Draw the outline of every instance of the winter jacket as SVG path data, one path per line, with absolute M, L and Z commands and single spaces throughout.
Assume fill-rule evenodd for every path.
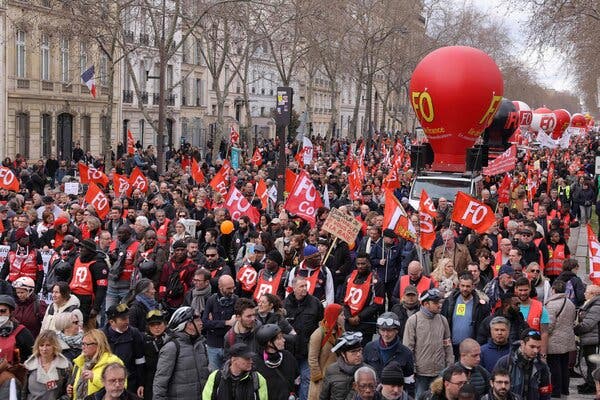
M 330 350 L 335 344 L 337 337 L 335 331 L 323 345 L 321 346 L 324 336 L 324 328 L 320 325 L 310 337 L 308 355 L 308 363 L 310 371 L 310 383 L 308 397 L 309 400 L 318 400 L 322 385 L 322 381 L 326 371 L 327 367 L 337 361 L 337 355 Z M 343 333 L 343 326 L 341 329 Z
M 269 396 L 269 400 L 288 400 L 291 393 L 295 392 L 295 380 L 300 374 L 297 361 L 289 351 L 283 349 L 281 364 L 276 368 L 270 368 L 261 356 L 256 364 L 256 369 L 259 374 L 263 376 L 267 383 L 267 387 Z M 282 379 L 283 376 L 286 380 Z
M 407 321 L 402 342 L 414 355 L 416 375 L 433 377 L 438 375 L 442 370 L 450 365 L 454 362 L 454 357 L 451 342 L 451 332 L 447 321 L 445 317 L 439 314 L 429 316 L 422 310 L 410 317 Z
M 566 283 L 571 281 L 573 287 L 575 299 L 574 300 L 575 306 L 578 308 L 582 306 L 585 302 L 585 298 L 584 294 L 585 292 L 586 286 L 578 276 L 572 271 L 564 271 L 556 278 L 563 281 Z
M 446 257 L 450 252 L 450 258 L 453 262 L 454 268 L 459 275 L 467 269 L 468 263 L 472 262 L 472 258 L 468 249 L 464 244 L 455 243 L 454 251 L 450 251 L 446 249 Z M 444 257 L 444 246 L 443 244 L 435 248 L 433 255 L 433 268 L 436 268 L 440 259 Z
M 392 307 L 391 312 L 394 312 L 398 316 L 400 324 L 398 337 L 403 338 L 405 329 L 406 322 L 410 316 L 419 311 L 419 307 L 418 303 L 414 309 L 407 309 L 401 301 Z
M 293 293 L 285 298 L 285 308 L 287 313 L 287 317 L 297 334 L 295 350 L 294 354 L 298 360 L 307 358 L 308 354 L 308 345 L 310 340 L 310 336 L 315 330 L 319 326 L 319 322 L 323 319 L 324 310 L 320 301 L 315 297 L 311 295 L 307 295 L 302 300 L 298 301 Z
M 36 295 L 33 295 L 22 301 L 16 298 L 16 304 L 17 306 L 13 313 L 13 318 L 15 319 L 28 328 L 34 337 L 37 337 L 41 328 L 41 322 L 46 311 L 47 305 L 43 300 L 38 299 Z
M 588 301 L 586 301 L 579 311 L 579 323 L 575 325 L 574 332 L 580 339 L 580 345 L 599 345 L 599 332 L 598 332 L 600 321 L 600 295 L 598 295 Z
M 338 358 L 338 360 L 327 368 L 323 381 L 322 389 L 319 398 L 321 400 L 339 400 L 354 399 L 355 393 L 352 387 L 354 379 L 354 372 L 365 364 L 350 366 L 345 363 L 342 358 Z
M 61 313 L 65 312 L 69 312 L 75 309 L 78 309 L 80 305 L 79 299 L 74 295 L 70 295 L 70 296 L 66 303 L 60 307 L 57 307 L 55 303 L 51 303 L 46 309 L 44 317 L 41 326 L 41 330 L 56 330 L 55 327 L 54 320 L 55 316 Z
M 490 315 L 490 309 L 488 304 L 480 298 L 476 291 L 473 291 L 472 296 L 473 308 L 471 324 L 472 330 L 472 339 L 476 338 L 477 329 L 485 318 Z M 454 313 L 457 300 L 460 295 L 460 291 L 456 289 L 451 292 L 450 297 L 447 297 L 443 303 L 441 314 L 446 318 L 451 332 L 452 332 L 453 315 Z
M 522 314 L 518 311 L 511 315 L 505 315 L 502 309 L 498 309 L 491 315 L 484 319 L 478 329 L 476 339 L 480 345 L 487 343 L 491 336 L 489 324 L 494 317 L 498 316 L 502 316 L 508 319 L 510 323 L 509 339 L 508 343 L 514 343 L 521 339 L 520 338 L 521 332 L 529 327 Z
M 143 376 L 144 395 L 145 399 L 153 399 L 153 384 L 158 362 L 159 354 L 160 350 L 169 339 L 170 341 L 170 336 L 165 332 L 161 337 L 155 337 L 148 334 L 144 334 L 144 353 L 146 362 L 144 366 L 144 378 Z
M 124 365 L 122 360 L 114 354 L 108 352 L 104 352 L 99 358 L 92 370 L 93 374 L 93 379 L 88 382 L 88 387 L 87 394 L 89 395 L 95 393 L 104 387 L 101 377 L 102 372 L 107 365 L 116 362 L 122 365 Z M 74 366 L 72 375 L 74 376 L 73 384 L 73 388 L 76 388 L 79 382 L 85 361 L 84 355 L 82 354 L 74 359 L 73 362 Z M 76 390 L 73 391 L 73 400 L 78 400 Z
M 523 367 L 526 363 L 520 353 L 520 350 L 516 350 L 508 355 L 501 358 L 496 365 L 496 369 L 503 369 L 509 371 L 511 384 L 511 391 L 520 396 L 525 400 L 549 400 L 551 396 L 552 388 L 550 380 L 550 372 L 548 366 L 538 358 L 528 362 L 532 363 L 530 379 L 525 382 L 525 372 Z M 528 384 L 527 397 L 524 397 L 525 391 L 525 384 Z
M 133 300 L 129 307 L 129 320 L 130 325 L 138 329 L 141 333 L 145 332 L 147 327 L 146 320 L 146 316 L 150 309 L 146 305 L 141 302 L 137 300 Z
M 45 383 L 38 383 L 38 385 L 43 385 L 45 391 L 54 393 L 45 393 L 46 396 L 50 395 L 49 399 L 67 400 L 70 398 L 66 395 L 66 391 L 71 375 L 72 366 L 69 360 L 62 355 L 60 353 L 53 362 L 58 375 L 58 379 L 54 388 L 55 389 L 48 390 Z M 32 393 L 30 386 L 30 379 L 37 379 L 37 370 L 39 367 L 39 361 L 38 357 L 32 355 L 24 364 L 27 371 L 25 383 L 22 388 L 21 395 L 21 399 L 27 399 L 29 394 L 36 395 L 40 395 L 40 393 Z
M 548 299 L 545 305 L 550 318 L 550 323 L 548 329 L 549 336 L 548 341 L 548 354 L 563 354 L 576 350 L 576 339 L 573 328 L 577 315 L 575 305 L 567 299 L 565 293 L 551 295 Z
M 476 394 L 476 398 L 483 395 L 488 391 L 490 387 L 489 382 L 491 375 L 482 365 L 478 365 L 470 369 L 465 366 L 459 362 L 453 364 L 460 367 L 465 371 L 468 381 L 475 388 Z M 443 377 L 444 372 L 440 373 Z
M 266 380 L 260 373 L 253 371 L 238 379 L 233 379 L 230 372 L 230 361 L 227 360 L 221 370 L 214 371 L 210 374 L 202 392 L 202 400 L 266 400 L 269 398 Z M 198 394 L 194 392 L 194 399 L 198 399 Z
M 398 336 L 395 341 L 390 345 L 389 353 L 385 353 L 382 340 L 379 338 L 368 343 L 363 350 L 363 358 L 364 362 L 373 368 L 377 374 L 380 379 L 382 371 L 390 362 L 395 361 L 402 367 L 404 378 L 404 390 L 408 392 L 410 396 L 414 397 L 414 360 L 413 355 L 409 349 L 401 343 L 400 339 Z
M 173 339 L 169 341 L 160 349 L 158 362 L 153 385 L 154 400 L 197 400 L 208 378 L 208 360 L 206 347 L 204 339 L 200 337 L 193 340 L 187 333 L 178 332 L 173 335 Z
M 85 400 L 103 400 L 106 395 L 106 391 L 103 387 L 101 390 L 91 395 L 85 397 Z M 127 390 L 124 390 L 122 394 L 119 396 L 119 400 L 139 400 L 139 397 L 135 394 Z
M 492 373 L 496 364 L 498 360 L 504 356 L 509 354 L 511 345 L 507 342 L 506 344 L 500 345 L 494 343 L 490 337 L 489 342 L 481 346 L 480 365 L 486 369 L 490 373 Z
M 128 372 L 128 387 L 135 391 L 138 387 L 143 385 L 143 371 L 145 360 L 143 339 L 142 335 L 137 328 L 131 326 L 123 333 L 118 332 L 106 325 L 102 330 L 106 336 L 109 344 L 113 353 L 121 359 L 126 367 Z
M 509 391 L 506 396 L 505 400 L 521 400 L 521 396 L 517 395 L 511 391 Z M 481 397 L 480 400 L 497 400 L 492 393 L 488 393 Z
M 223 340 L 225 333 L 231 328 L 224 323 L 229 320 L 234 314 L 234 305 L 238 298 L 238 295 L 232 295 L 231 298 L 226 298 L 218 292 L 209 297 L 206 301 L 202 318 L 203 324 L 203 328 L 206 333 L 206 342 L 209 347 L 219 348 L 223 348 L 224 342 Z

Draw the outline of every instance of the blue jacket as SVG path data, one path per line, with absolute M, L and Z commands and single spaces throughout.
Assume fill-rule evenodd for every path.
M 504 345 L 499 346 L 494 343 L 490 337 L 487 343 L 481 346 L 480 365 L 485 368 L 491 374 L 498 360 L 504 356 L 508 355 L 510 351 L 510 345 L 508 342 Z
M 376 371 L 378 378 L 381 378 L 381 374 L 384 367 L 394 360 L 402 367 L 404 378 L 405 389 L 411 397 L 414 397 L 415 384 L 414 373 L 414 358 L 412 352 L 405 346 L 401 342 L 400 338 L 397 336 L 397 345 L 393 351 L 389 355 L 388 359 L 384 361 L 382 358 L 381 345 L 380 339 L 373 340 L 366 345 L 363 351 L 363 361 L 370 366 Z

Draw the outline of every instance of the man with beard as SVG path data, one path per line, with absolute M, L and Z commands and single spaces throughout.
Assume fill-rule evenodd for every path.
M 203 267 L 208 270 L 211 274 L 211 283 L 212 291 L 216 293 L 218 289 L 220 277 L 227 275 L 232 276 L 230 268 L 227 264 L 225 260 L 221 257 L 219 252 L 217 248 L 213 246 L 208 246 L 205 251 L 205 255 L 207 260 Z
M 205 256 L 199 251 L 199 247 L 198 240 L 193 238 L 188 238 L 184 241 L 187 243 L 187 248 L 188 258 L 192 260 L 195 264 L 200 266 L 205 265 L 207 261 Z
M 70 282 L 74 265 L 78 255 L 75 245 L 75 238 L 71 235 L 66 235 L 63 240 L 63 242 L 58 251 L 51 256 L 48 266 L 48 270 L 44 284 L 43 292 L 46 295 L 52 291 L 52 287 L 58 282 Z
M 382 281 L 378 278 L 377 274 L 372 272 L 369 257 L 366 253 L 357 254 L 356 263 L 356 270 L 351 273 L 347 279 L 342 293 L 344 293 L 343 306 L 343 311 L 346 318 L 346 330 L 351 331 L 359 331 L 363 333 L 363 346 L 370 342 L 375 331 L 375 324 L 378 314 L 384 310 L 385 292 L 385 287 Z
M 511 292 L 510 292 L 502 296 L 501 302 L 501 306 L 491 315 L 484 319 L 478 329 L 477 336 L 477 340 L 480 345 L 486 344 L 491 336 L 490 322 L 496 317 L 503 317 L 507 319 L 510 324 L 510 328 L 508 336 L 508 343 L 511 345 L 519 340 L 520 334 L 523 330 L 529 328 L 519 308 L 520 302 L 519 298 Z
M 206 302 L 204 311 L 202 315 L 203 324 L 206 330 L 207 350 L 209 361 L 209 365 L 212 370 L 221 368 L 223 361 L 223 357 L 224 335 L 236 321 L 234 313 L 234 306 L 238 298 L 234 293 L 235 287 L 235 283 L 232 277 L 228 275 L 222 275 L 218 281 L 218 291 L 209 297 Z
M 546 363 L 541 359 L 540 354 L 542 346 L 542 339 L 539 331 L 532 329 L 526 329 L 521 333 L 521 337 L 520 347 L 516 350 L 501 358 L 495 366 L 495 370 L 504 370 L 509 371 L 512 391 L 523 399 L 534 400 L 549 400 L 551 396 L 552 388 L 550 380 L 550 372 Z
M 481 346 L 481 350 L 480 363 L 487 371 L 491 373 L 495 365 L 500 358 L 506 355 L 510 352 L 510 344 L 508 341 L 510 329 L 510 322 L 505 317 L 499 316 L 495 316 L 489 323 L 491 336 L 487 343 Z
M 530 327 L 541 333 L 541 339 L 542 343 L 541 352 L 541 357 L 545 360 L 547 352 L 548 338 L 548 327 L 550 323 L 550 318 L 548 312 L 541 302 L 530 297 L 531 291 L 531 285 L 529 281 L 526 277 L 521 277 L 515 281 L 514 288 L 515 295 L 520 299 L 520 311 Z
M 490 308 L 493 310 L 497 309 L 500 305 L 502 297 L 513 290 L 514 279 L 513 278 L 515 271 L 510 265 L 503 265 L 498 272 L 498 276 L 489 282 L 484 289 L 484 292 L 489 299 Z
M 397 315 L 400 323 L 398 336 L 402 338 L 404 334 L 405 325 L 408 318 L 419 310 L 420 304 L 418 300 L 418 295 L 416 286 L 409 285 L 405 290 L 401 301 L 393 306 L 391 311 Z
M 233 235 L 232 241 L 231 242 L 229 260 L 235 260 L 237 256 L 238 252 L 241 247 L 245 245 L 248 240 L 248 235 L 251 230 L 251 222 L 250 218 L 246 215 L 242 215 L 238 221 L 238 226 Z
M 511 380 L 509 372 L 501 369 L 498 369 L 494 371 L 490 380 L 490 392 L 487 394 L 481 397 L 481 400 L 519 400 L 519 398 L 510 390 L 511 386 Z
M 22 276 L 28 277 L 32 279 L 36 282 L 35 287 L 35 293 L 39 293 L 44 278 L 43 261 L 40 252 L 30 245 L 29 236 L 23 228 L 18 228 L 15 234 L 16 243 L 14 243 L 6 258 L 0 273 L 0 279 L 5 279 L 12 283 Z
M 159 296 L 166 304 L 170 308 L 175 309 L 182 305 L 184 296 L 188 289 L 192 287 L 192 281 L 194 273 L 197 267 L 195 263 L 187 257 L 187 246 L 184 241 L 178 240 L 173 245 L 173 254 L 170 260 L 164 266 L 161 273 L 159 288 Z
M 152 280 L 157 288 L 158 287 L 161 274 L 162 268 L 168 259 L 168 254 L 164 247 L 160 246 L 157 241 L 157 234 L 152 230 L 150 229 L 145 232 L 143 241 L 139 247 L 134 260 L 136 279 L 133 280 L 136 281 L 144 277 Z
M 253 300 L 245 298 L 238 298 L 234 306 L 234 310 L 235 322 L 232 327 L 228 330 L 224 337 L 224 354 L 226 359 L 228 356 L 228 351 L 230 347 L 237 343 L 244 343 L 249 346 L 252 351 L 257 351 L 256 346 L 255 335 L 257 327 L 256 314 L 256 304 Z
M 404 376 L 402 368 L 397 362 L 393 361 L 383 369 L 381 376 L 381 384 L 379 390 L 381 400 L 410 400 L 411 398 L 404 390 Z
M 132 230 L 126 225 L 121 225 L 117 231 L 117 240 L 113 241 L 110 246 L 108 255 L 112 264 L 109 270 L 109 278 L 106 299 L 106 309 L 110 308 L 111 305 L 118 304 L 126 297 L 129 291 L 131 282 L 131 278 L 134 271 L 134 259 L 140 244 L 132 235 Z
M 258 357 L 258 361 L 256 367 L 257 371 L 266 379 L 269 396 L 269 399 L 276 400 L 289 400 L 291 394 L 295 392 L 295 379 L 299 374 L 297 362 L 293 355 L 288 351 L 284 349 L 285 345 L 285 339 L 280 327 L 275 324 L 266 324 L 257 329 L 256 338 L 259 348 L 262 352 L 262 357 Z
M 288 285 L 287 290 L 291 292 L 295 276 L 300 276 L 305 278 L 311 283 L 308 287 L 308 293 L 322 302 L 324 307 L 328 304 L 332 304 L 335 299 L 332 273 L 326 266 L 322 266 L 320 262 L 321 258 L 320 254 L 315 246 L 311 245 L 306 245 L 303 250 L 304 260 L 296 267 L 292 268 L 288 277 Z

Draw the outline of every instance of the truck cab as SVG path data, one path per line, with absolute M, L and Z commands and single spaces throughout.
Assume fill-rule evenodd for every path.
M 473 197 L 479 198 L 483 188 L 482 175 L 476 172 L 474 173 L 467 172 L 463 173 L 437 172 L 431 171 L 420 171 L 413 181 L 411 187 L 409 198 L 409 203 L 415 210 L 419 210 L 419 205 L 421 194 L 423 189 L 427 192 L 428 196 L 437 204 L 437 200 L 442 197 L 447 199 L 449 202 L 453 202 L 458 191 L 468 194 Z

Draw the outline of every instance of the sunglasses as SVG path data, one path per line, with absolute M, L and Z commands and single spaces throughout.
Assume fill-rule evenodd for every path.
M 215 257 L 218 255 L 216 254 L 206 254 L 206 257 Z

